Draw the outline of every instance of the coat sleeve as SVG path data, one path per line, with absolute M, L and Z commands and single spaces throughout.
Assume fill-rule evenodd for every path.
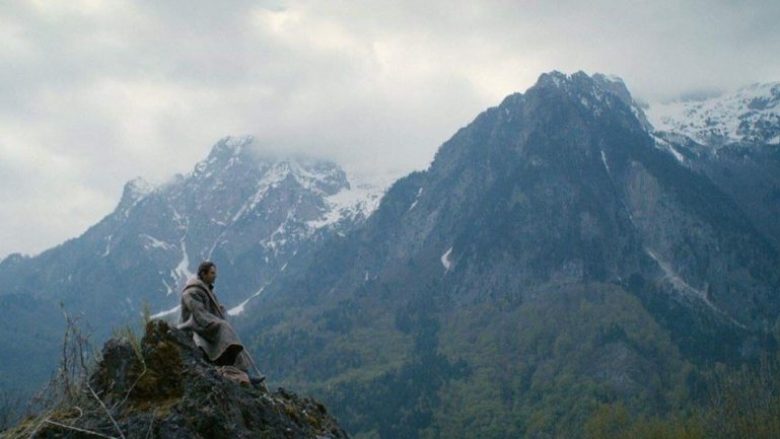
M 207 299 L 203 293 L 195 289 L 191 289 L 184 292 L 182 298 L 182 305 L 187 308 L 190 312 L 195 325 L 193 329 L 202 335 L 213 333 L 217 331 L 223 320 L 208 311 L 206 304 Z

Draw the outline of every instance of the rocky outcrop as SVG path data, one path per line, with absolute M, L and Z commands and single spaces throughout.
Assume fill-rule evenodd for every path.
M 216 367 L 206 362 L 188 335 L 159 320 L 153 320 L 146 325 L 146 333 L 140 341 L 133 341 L 132 337 L 113 338 L 105 344 L 101 361 L 82 390 L 93 403 L 100 402 L 91 410 L 75 402 L 71 407 L 61 406 L 44 418 L 29 419 L 6 434 L 27 437 L 31 431 L 34 437 L 54 438 L 94 437 L 220 438 L 347 438 L 347 434 L 328 413 L 322 404 L 310 398 L 303 398 L 281 388 L 274 392 L 237 383 L 223 377 Z

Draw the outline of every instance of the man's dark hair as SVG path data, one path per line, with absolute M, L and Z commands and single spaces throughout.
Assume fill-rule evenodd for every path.
M 213 262 L 209 261 L 204 261 L 199 265 L 197 273 L 198 278 L 202 280 L 204 275 L 209 272 L 211 268 L 216 266 Z

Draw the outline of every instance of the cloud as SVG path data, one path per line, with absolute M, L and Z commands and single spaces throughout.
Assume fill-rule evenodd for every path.
M 497 104 L 504 95 L 529 88 L 541 73 L 549 70 L 603 72 L 621 75 L 635 94 L 650 101 L 697 91 L 735 87 L 746 83 L 780 79 L 779 3 L 773 2 L 580 2 L 493 1 L 483 2 L 392 2 L 236 1 L 228 3 L 201 1 L 155 1 L 38 0 L 4 2 L 0 7 L 0 61 L 0 199 L 6 207 L 0 214 L 0 256 L 15 251 L 35 253 L 82 232 L 115 206 L 125 181 L 140 175 L 157 183 L 190 169 L 222 135 L 254 134 L 265 149 L 326 156 L 358 172 L 382 172 L 398 175 L 426 166 L 441 143 L 488 106 Z

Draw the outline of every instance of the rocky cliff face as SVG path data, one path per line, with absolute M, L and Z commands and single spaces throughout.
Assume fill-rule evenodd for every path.
M 738 202 L 705 174 L 679 161 L 670 150 L 660 147 L 640 107 L 636 105 L 625 87 L 605 77 L 551 72 L 523 94 L 514 94 L 479 116 L 442 145 L 429 169 L 396 181 L 370 220 L 345 237 L 335 237 L 308 258 L 293 260 L 290 274 L 257 303 L 255 322 L 244 329 L 255 338 L 265 368 L 284 381 L 308 387 L 346 415 L 344 421 L 352 431 L 400 437 L 461 432 L 496 436 L 561 434 L 597 402 L 618 398 L 646 408 L 669 407 L 683 391 L 686 363 L 749 357 L 758 353 L 780 310 L 780 257 Z M 492 410 L 496 418 L 484 419 L 476 407 Z M 374 399 L 391 401 L 385 408 L 372 405 Z M 284 347 L 297 346 L 294 361 Z
M 234 382 L 219 374 L 216 367 L 206 362 L 188 334 L 170 327 L 162 321 L 152 321 L 146 325 L 146 333 L 137 344 L 123 337 L 108 340 L 103 350 L 102 358 L 93 374 L 79 389 L 81 394 L 48 409 L 42 415 L 28 419 L 18 426 L 4 433 L 4 437 L 72 438 L 101 436 L 106 437 L 213 438 L 347 438 L 347 434 L 330 415 L 322 404 L 310 398 L 303 398 L 281 388 L 274 392 Z
M 511 95 L 498 107 L 488 110 L 442 146 L 429 170 L 402 179 L 393 186 L 375 215 L 352 236 L 345 253 L 338 244 L 323 248 L 318 260 L 337 266 L 311 271 L 311 284 L 299 291 L 352 291 L 383 275 L 407 274 L 411 261 L 427 279 L 446 280 L 456 286 L 458 301 L 475 300 L 485 289 L 486 281 L 498 284 L 504 277 L 510 290 L 547 282 L 601 281 L 623 283 L 634 275 L 667 286 L 673 300 L 683 301 L 735 327 L 763 327 L 765 319 L 777 314 L 778 304 L 771 294 L 779 283 L 774 268 L 779 256 L 733 199 L 705 176 L 692 171 L 659 148 L 627 100 L 583 73 L 571 75 L 545 74 L 525 95 Z M 337 274 L 331 279 L 319 275 L 324 271 Z

